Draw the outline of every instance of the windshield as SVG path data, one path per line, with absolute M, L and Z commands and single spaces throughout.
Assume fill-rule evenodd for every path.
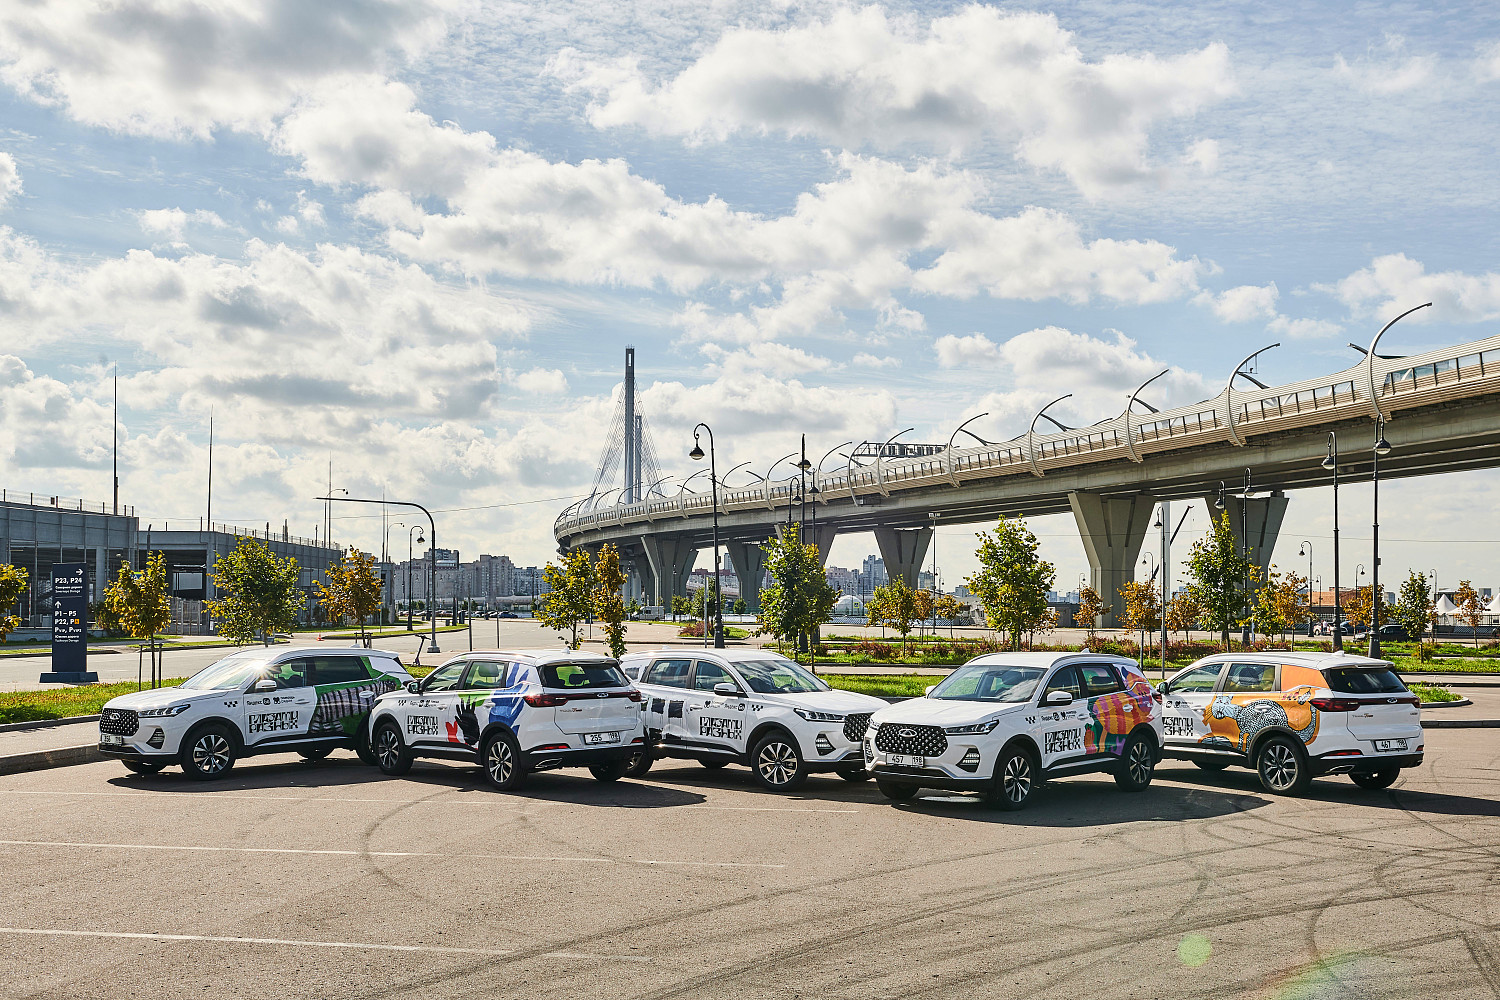
M 944 700 L 1007 702 L 1026 702 L 1032 697 L 1045 671 L 1043 667 L 1003 665 L 967 665 L 954 671 L 931 692 L 930 698 Z
M 263 652 L 243 652 L 234 654 L 218 661 L 197 673 L 182 684 L 181 688 L 189 690 L 242 690 L 252 678 L 262 675 L 271 654 Z
M 830 690 L 825 683 L 790 660 L 778 658 L 739 662 L 734 665 L 752 691 L 762 694 L 791 694 L 816 692 Z
M 1340 693 L 1361 694 L 1391 694 L 1404 693 L 1408 690 L 1400 678 L 1393 669 L 1386 667 L 1370 669 L 1346 668 L 1330 668 L 1323 671 L 1331 691 Z
M 582 664 L 574 663 L 554 663 L 542 665 L 539 669 L 543 686 L 547 688 L 569 689 L 590 688 L 612 688 L 629 686 L 629 682 L 617 667 L 611 663 L 590 662 Z

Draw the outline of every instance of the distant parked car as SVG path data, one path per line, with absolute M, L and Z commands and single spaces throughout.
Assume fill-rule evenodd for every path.
M 505 619 L 518 619 L 519 615 L 513 612 L 502 612 L 498 614 L 498 618 Z
M 1410 641 L 1411 638 L 1405 626 L 1397 624 L 1389 624 L 1381 627 L 1379 631 L 1379 639 L 1386 641 Z

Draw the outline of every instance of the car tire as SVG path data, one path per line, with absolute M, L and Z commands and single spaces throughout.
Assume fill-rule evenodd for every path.
M 128 760 L 121 761 L 127 769 L 137 774 L 147 775 L 159 773 L 167 765 L 163 763 Z
M 1038 781 L 1039 769 L 1032 754 L 1021 745 L 1012 745 L 1002 751 L 996 765 L 991 787 L 987 793 L 987 799 L 993 805 L 1008 811 L 1018 810 L 1026 806 Z
M 334 748 L 321 748 L 297 751 L 299 755 L 304 760 L 310 762 L 315 762 L 323 760 L 330 756 Z
M 1149 787 L 1154 773 L 1156 755 L 1153 741 L 1142 733 L 1137 732 L 1128 739 L 1123 750 L 1114 775 L 1116 785 L 1126 792 L 1140 792 Z
M 872 776 L 871 772 L 862 766 L 858 768 L 846 768 L 840 769 L 835 772 L 839 777 L 846 781 L 853 782 L 863 782 L 869 780 Z
M 649 751 L 642 750 L 629 757 L 625 772 L 625 776 L 632 778 L 640 778 L 645 776 L 653 767 L 655 760 Z
M 726 767 L 729 762 L 724 760 L 702 760 L 698 762 L 703 767 L 710 770 L 718 770 Z
M 751 755 L 752 770 L 757 781 L 767 790 L 781 792 L 790 791 L 803 783 L 807 776 L 806 765 L 795 739 L 784 730 L 772 730 L 759 740 Z
M 877 780 L 876 784 L 879 792 L 885 797 L 894 801 L 906 801 L 912 799 L 919 790 L 919 786 L 910 784 L 900 784 L 881 781 Z
M 376 765 L 384 775 L 397 776 L 406 774 L 411 768 L 414 758 L 412 753 L 405 743 L 398 724 L 388 719 L 378 724 L 374 732 L 372 751 Z
M 1258 748 L 1255 758 L 1256 768 L 1263 788 L 1270 793 L 1281 795 L 1299 795 L 1306 791 L 1312 779 L 1310 765 L 1300 744 L 1289 737 L 1278 735 L 1266 739 Z
M 354 749 L 360 761 L 369 766 L 376 766 L 377 762 L 373 751 L 370 745 L 366 727 L 362 724 L 358 733 L 354 739 Z
M 610 783 L 617 781 L 627 773 L 631 762 L 627 759 L 601 764 L 590 765 L 589 770 L 593 777 L 599 782 Z
M 511 791 L 521 784 L 526 774 L 518 745 L 511 732 L 501 729 L 484 738 L 480 751 L 480 762 L 487 782 L 491 788 L 497 791 Z
M 1223 760 L 1207 760 L 1193 759 L 1194 765 L 1203 770 L 1210 772 L 1220 772 L 1228 768 L 1230 762 Z
M 208 724 L 193 730 L 183 742 L 180 752 L 181 767 L 188 776 L 196 780 L 213 780 L 227 775 L 235 763 L 235 749 L 233 736 L 226 726 L 219 724 Z
M 1369 790 L 1379 790 L 1387 788 L 1394 783 L 1399 776 L 1401 768 L 1397 767 L 1389 767 L 1374 772 L 1360 773 L 1350 773 L 1351 780 L 1361 788 Z

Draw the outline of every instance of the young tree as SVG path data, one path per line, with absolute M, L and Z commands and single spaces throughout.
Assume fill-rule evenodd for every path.
M 1430 627 L 1435 606 L 1432 593 L 1425 575 L 1414 571 L 1409 571 L 1408 579 L 1402 584 L 1396 605 L 1392 609 L 1392 616 L 1417 644 L 1418 659 L 1423 659 L 1423 638 Z
M 1196 624 L 1199 614 L 1199 610 L 1190 591 L 1182 591 L 1172 597 L 1167 606 L 1166 617 L 1169 630 L 1182 633 L 1186 639 L 1187 635 Z
M 28 575 L 25 569 L 7 564 L 0 564 L 0 609 L 7 611 L 27 589 Z M 6 637 L 20 625 L 19 617 L 0 613 L 0 642 L 5 641 Z
M 105 599 L 111 612 L 118 620 L 125 631 L 134 638 L 152 640 L 147 644 L 150 651 L 153 683 L 158 675 L 159 653 L 154 638 L 155 634 L 171 623 L 171 607 L 167 584 L 164 554 L 157 552 L 147 557 L 145 570 L 133 571 L 128 561 L 122 564 L 118 577 L 106 590 Z
M 747 604 L 743 598 L 736 598 L 731 605 L 731 612 L 737 615 L 742 615 L 746 613 L 747 609 Z
M 980 543 L 976 553 L 980 566 L 979 572 L 966 578 L 969 589 L 981 603 L 991 627 L 1009 635 L 1012 649 L 1019 649 L 1021 633 L 1034 629 L 1045 621 L 1050 610 L 1046 599 L 1055 579 L 1055 566 L 1038 556 L 1037 538 L 1026 526 L 1024 519 L 1001 517 L 994 533 L 980 532 L 978 538 Z
M 626 577 L 620 566 L 619 551 L 613 545 L 605 544 L 600 550 L 595 563 L 594 614 L 601 622 L 612 656 L 618 659 L 626 654 L 626 627 L 624 623 L 625 613 L 622 590 Z
M 1473 631 L 1474 643 L 1476 650 L 1478 647 L 1477 632 L 1484 609 L 1484 602 L 1469 580 L 1463 580 L 1454 595 L 1454 602 L 1457 606 L 1457 617 Z
M 382 587 L 373 556 L 364 554 L 351 546 L 340 562 L 326 570 L 327 584 L 320 580 L 313 581 L 318 603 L 323 608 L 330 620 L 339 623 L 351 618 L 359 630 L 362 643 L 368 648 L 372 643 L 366 631 L 366 619 L 375 614 L 381 605 Z
M 761 608 L 758 614 L 758 632 L 772 635 L 782 641 L 795 643 L 799 636 L 810 636 L 829 619 L 841 593 L 828 584 L 815 545 L 800 543 L 795 533 L 778 533 L 762 543 L 766 570 L 772 582 L 761 591 Z
M 681 617 L 689 616 L 692 612 L 692 605 L 687 595 L 675 594 L 670 597 L 670 612 L 674 621 Z
M 935 628 L 935 597 L 930 591 L 920 589 L 913 592 L 917 623 L 925 623 L 932 619 Z
M 1264 585 L 1257 590 L 1255 596 L 1254 617 L 1261 632 L 1268 635 L 1275 634 L 1284 638 L 1285 633 L 1310 617 L 1302 587 L 1306 582 L 1294 572 L 1283 576 L 1273 566 Z
M 948 621 L 950 625 L 950 638 L 952 638 L 954 623 L 964 613 L 964 605 L 953 595 L 944 594 L 938 596 L 935 601 L 934 612 L 937 618 Z
M 259 640 L 269 646 L 271 632 L 291 628 L 303 603 L 302 594 L 298 587 L 299 567 L 294 557 L 279 558 L 259 539 L 243 536 L 232 551 L 216 559 L 212 581 L 223 597 L 207 602 L 211 613 L 217 621 L 218 634 L 241 642 Z
M 1211 529 L 1204 537 L 1193 544 L 1188 562 L 1189 590 L 1198 606 L 1200 624 L 1220 632 L 1223 649 L 1228 651 L 1230 629 L 1241 623 L 1247 616 L 1250 590 L 1258 575 L 1258 570 L 1247 553 L 1242 553 L 1235 538 L 1227 511 L 1211 518 Z
M 1087 631 L 1091 642 L 1096 636 L 1098 621 L 1103 611 L 1102 601 L 1097 593 L 1089 586 L 1081 586 L 1079 594 L 1079 605 L 1074 615 L 1074 627 L 1084 627 Z
M 1347 621 L 1352 625 L 1368 627 L 1373 611 L 1373 593 L 1369 587 L 1357 587 L 1347 593 L 1342 602 L 1343 612 Z
M 1139 655 L 1144 660 L 1145 633 L 1155 631 L 1160 628 L 1161 607 L 1158 593 L 1155 587 L 1148 583 L 1128 581 L 1121 587 L 1119 592 L 1125 603 L 1125 609 L 1123 625 L 1126 629 L 1140 633 Z
M 909 588 L 899 575 L 891 578 L 887 585 L 876 588 L 867 606 L 868 619 L 871 624 L 887 626 L 901 636 L 904 645 L 910 646 L 907 640 L 917 618 L 916 592 Z
M 586 549 L 578 548 L 562 557 L 561 565 L 549 563 L 543 572 L 550 591 L 537 598 L 535 615 L 549 628 L 556 629 L 569 649 L 576 650 L 580 647 L 579 627 L 589 618 L 595 584 L 594 567 Z

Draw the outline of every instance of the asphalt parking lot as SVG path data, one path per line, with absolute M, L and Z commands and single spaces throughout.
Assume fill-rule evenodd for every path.
M 70 997 L 730 997 L 1492 997 L 1500 994 L 1499 752 L 1489 730 L 1429 730 L 1427 765 L 1387 792 L 1363 792 L 1345 778 L 1320 779 L 1304 800 L 1264 795 L 1248 770 L 1212 775 L 1169 762 L 1145 794 L 1121 794 L 1107 777 L 1074 778 L 1044 787 L 1024 813 L 993 812 L 975 800 L 932 793 L 895 807 L 870 785 L 815 776 L 791 798 L 759 793 L 743 768 L 711 772 L 685 762 L 660 765 L 643 780 L 604 785 L 571 771 L 538 775 L 517 795 L 485 791 L 475 769 L 421 762 L 407 779 L 385 779 L 344 752 L 317 766 L 270 756 L 241 763 L 224 782 L 195 784 L 176 770 L 142 778 L 112 762 L 0 777 L 0 837 L 8 870 L 0 917 L 3 996 Z

